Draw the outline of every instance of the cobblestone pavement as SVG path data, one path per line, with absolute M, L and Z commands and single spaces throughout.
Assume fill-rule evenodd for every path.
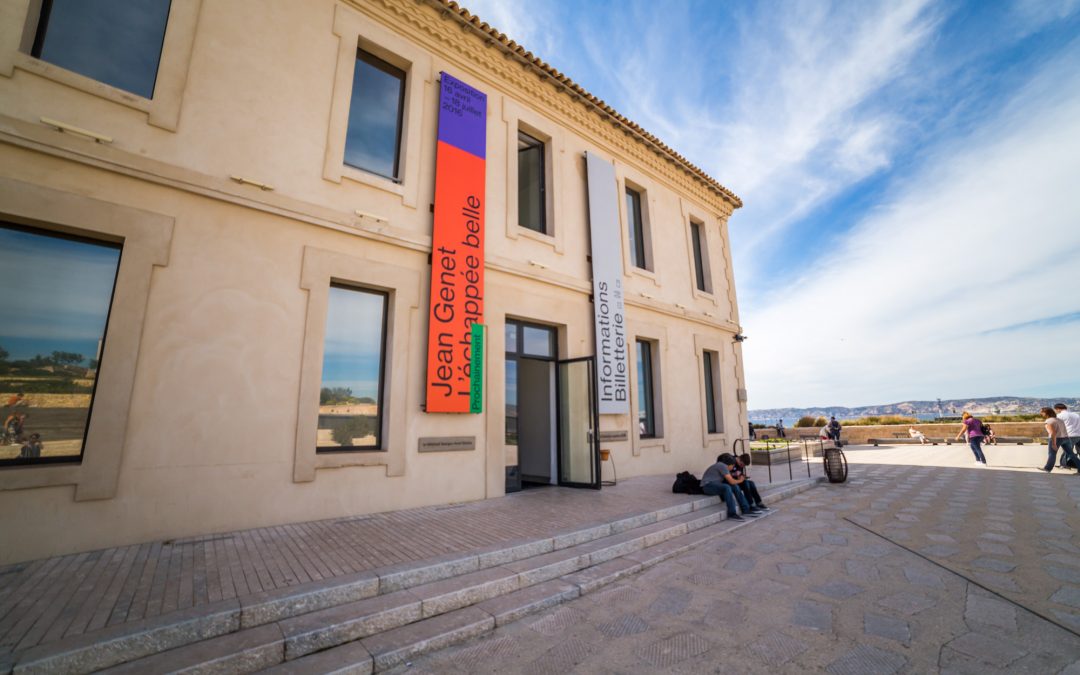
M 644 672 L 742 673 L 768 672 L 891 673 L 1080 673 L 1080 553 L 1075 546 L 1079 525 L 1080 479 L 1067 474 L 973 468 L 864 464 L 859 450 L 851 451 L 851 479 L 844 485 L 820 487 L 780 503 L 774 514 L 606 589 L 504 627 L 483 638 L 421 658 L 397 673 L 621 673 Z M 938 464 L 960 463 L 962 453 Z

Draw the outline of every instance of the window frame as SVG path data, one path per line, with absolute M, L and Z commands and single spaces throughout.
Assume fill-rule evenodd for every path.
M 708 264 L 707 246 L 703 223 L 694 219 L 690 219 L 689 224 L 694 274 L 694 285 L 696 290 L 703 293 L 712 294 L 711 276 Z
M 713 387 L 712 405 L 715 418 L 715 430 L 710 430 L 707 423 L 709 401 L 706 395 L 700 396 L 700 411 L 702 422 L 702 446 L 711 452 L 717 448 L 726 447 L 726 432 L 724 396 L 724 374 L 727 360 L 731 355 L 730 333 L 724 332 L 694 333 L 694 351 L 698 367 L 699 391 L 707 392 L 708 381 L 705 375 L 706 362 L 705 353 L 710 354 L 712 383 Z
M 368 65 L 382 72 L 395 77 L 400 81 L 397 106 L 397 118 L 392 176 L 386 175 L 372 169 L 350 164 L 343 157 L 343 162 L 346 167 L 392 181 L 396 183 L 401 183 L 402 148 L 402 139 L 405 122 L 405 106 L 408 81 L 408 72 L 383 59 L 358 45 L 356 52 L 356 62 L 362 61 Z M 345 156 L 348 151 L 347 139 L 349 126 L 347 118 L 346 127 Z
M 377 402 L 378 406 L 376 424 L 376 442 L 374 446 L 318 446 L 316 441 L 316 454 L 324 454 L 342 452 L 376 452 L 384 450 L 383 422 L 385 410 L 384 399 L 386 371 L 386 346 L 387 326 L 390 303 L 389 293 L 386 291 L 345 283 L 331 279 L 329 287 L 381 296 L 382 300 L 382 313 L 380 325 L 380 342 Z M 329 301 L 328 299 L 327 318 L 329 318 Z M 320 391 L 322 382 L 320 377 Z
M 547 196 L 548 188 L 547 165 L 548 143 L 534 136 L 527 131 L 519 128 L 517 134 L 517 155 L 516 192 L 518 196 L 518 205 L 517 224 L 519 228 L 544 236 L 551 236 L 547 208 Z M 539 159 L 539 164 L 537 173 L 540 177 L 538 198 L 540 229 L 535 229 L 521 223 L 522 207 L 520 196 L 521 192 L 521 171 L 522 167 L 521 158 L 523 150 L 535 152 Z M 527 148 L 521 148 L 522 142 L 528 144 Z
M 702 368 L 704 384 L 705 426 L 707 434 L 716 434 L 721 432 L 722 428 L 720 411 L 718 410 L 717 365 L 720 356 L 715 352 L 705 349 L 702 353 Z
M 645 217 L 643 212 L 644 192 L 624 183 L 628 243 L 630 252 L 630 261 L 632 266 L 639 269 L 651 271 L 652 267 L 646 239 Z
M 414 269 L 305 245 L 303 253 L 300 288 L 308 293 L 303 348 L 300 364 L 300 383 L 294 453 L 293 482 L 314 482 L 318 470 L 354 466 L 386 466 L 386 476 L 404 476 L 408 435 L 407 420 L 407 385 L 410 380 L 409 354 L 417 337 L 416 325 L 421 293 L 420 277 Z M 318 405 L 321 386 L 329 295 L 331 284 L 387 293 L 386 324 L 383 334 L 385 374 L 382 378 L 380 450 L 317 452 Z
M 101 368 L 93 394 L 93 404 L 114 413 L 109 420 L 89 414 L 81 462 L 72 462 L 11 466 L 0 469 L 0 491 L 6 490 L 75 485 L 74 501 L 109 499 L 116 495 L 126 438 L 139 352 L 149 297 L 153 268 L 167 266 L 174 225 L 172 217 L 7 178 L 0 178 L 0 215 L 4 220 L 40 231 L 80 236 L 96 241 L 117 243 L 123 246 L 102 346 L 101 363 L 109 366 Z
M 524 249 L 515 244 L 514 258 L 522 259 L 530 255 L 546 256 L 547 252 L 539 250 L 536 245 L 549 247 L 558 255 L 564 255 L 567 228 L 560 227 L 556 219 L 563 210 L 564 190 L 557 188 L 565 184 L 564 175 L 566 162 L 558 160 L 566 156 L 566 133 L 560 125 L 507 97 L 502 97 L 502 117 L 505 127 L 506 169 L 502 178 L 505 182 L 505 234 L 508 239 L 516 241 L 525 240 Z M 516 146 L 519 130 L 545 143 L 545 212 L 547 233 L 543 234 L 519 226 L 517 179 L 518 170 Z M 531 274 L 536 272 L 523 264 L 521 268 Z M 491 172 L 497 177 L 499 172 Z M 584 164 L 583 155 L 580 160 Z
M 506 328 L 512 326 L 515 331 L 515 347 L 512 351 L 504 341 L 503 405 L 504 427 L 503 444 L 508 447 L 518 447 L 516 440 L 512 443 L 507 440 L 507 425 L 509 417 L 506 413 L 507 406 L 506 385 L 506 371 L 505 364 L 512 361 L 516 364 L 523 358 L 545 361 L 555 363 L 558 359 L 558 331 L 557 327 L 511 317 L 504 317 L 504 337 L 506 333 Z M 549 334 L 550 355 L 540 355 L 525 351 L 524 332 L 526 328 L 541 329 Z
M 344 180 L 397 195 L 405 207 L 419 207 L 422 159 L 423 121 L 426 104 L 425 83 L 434 79 L 432 55 L 413 43 L 343 3 L 336 3 L 332 33 L 338 38 L 337 66 L 334 75 L 323 167 L 323 178 L 332 183 L 343 184 Z M 406 73 L 400 130 L 397 179 L 389 178 L 344 164 L 344 158 L 353 80 L 359 50 L 369 53 Z M 453 74 L 458 74 L 450 68 L 446 69 Z
M 145 113 L 148 124 L 170 131 L 177 131 L 192 54 L 195 36 L 202 0 L 172 0 L 170 7 L 152 98 L 146 98 L 42 60 L 31 55 L 41 13 L 41 0 L 11 0 L 0 12 L 0 60 L 0 76 L 12 77 L 16 68 L 54 82 Z

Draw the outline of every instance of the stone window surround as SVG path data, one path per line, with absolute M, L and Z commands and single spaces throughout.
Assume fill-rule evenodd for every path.
M 560 212 L 562 197 L 559 187 L 564 168 L 558 160 L 564 154 L 565 142 L 563 133 L 557 125 L 537 113 L 522 106 L 504 96 L 502 116 L 506 126 L 506 237 L 516 240 L 522 238 L 549 246 L 558 254 L 563 254 L 565 247 L 565 228 L 554 221 Z M 518 225 L 517 177 L 518 173 L 517 156 L 518 134 L 519 130 L 544 143 L 546 235 Z
M 627 323 L 628 364 L 630 368 L 630 391 L 631 407 L 630 424 L 633 456 L 640 456 L 643 450 L 658 448 L 666 453 L 671 451 L 670 444 L 665 437 L 666 427 L 666 416 L 664 402 L 664 373 L 670 373 L 668 366 L 668 341 L 667 328 L 661 325 L 637 321 L 630 319 Z M 652 354 L 655 437 L 641 438 L 638 416 L 638 380 L 636 350 L 637 340 L 649 341 L 653 347 Z
M 724 394 L 723 377 L 726 346 L 725 340 L 730 337 L 728 333 L 724 332 L 718 335 L 713 333 L 704 334 L 700 333 L 694 333 L 694 347 L 696 359 L 699 384 L 699 390 L 702 394 L 700 400 L 703 447 L 709 448 L 710 443 L 718 443 L 724 447 L 726 443 L 723 394 Z M 704 374 L 704 350 L 713 353 L 713 377 L 715 410 L 717 426 L 717 432 L 713 433 L 708 432 L 705 390 L 706 384 Z
M 12 77 L 16 68 L 102 98 L 147 113 L 148 124 L 175 132 L 178 125 L 202 0 L 172 0 L 156 78 L 153 99 L 147 99 L 31 56 L 30 51 L 40 14 L 41 0 L 9 0 L 0 9 L 0 76 Z
M 616 161 L 615 168 L 618 185 L 620 222 L 623 254 L 624 275 L 628 277 L 639 277 L 647 279 L 657 287 L 661 287 L 661 278 L 655 267 L 654 241 L 652 236 L 653 196 L 657 194 L 657 189 L 645 176 Z M 642 225 L 645 240 L 644 245 L 647 265 L 644 269 L 633 264 L 629 238 L 629 214 L 625 202 L 625 195 L 627 188 L 640 193 Z
M 712 220 L 707 213 L 683 199 L 681 205 L 688 259 L 689 284 L 695 299 L 709 300 L 715 307 L 720 305 L 714 293 L 715 287 L 713 276 L 709 242 L 711 238 L 708 232 L 708 223 Z M 704 277 L 706 282 L 707 291 L 698 290 L 696 279 L 696 265 L 693 247 L 693 234 L 691 222 L 697 223 L 700 227 L 702 260 Z
M 304 340 L 300 366 L 300 381 L 293 475 L 293 482 L 309 482 L 315 480 L 317 469 L 386 465 L 386 476 L 402 476 L 405 472 L 407 431 L 406 427 L 407 387 L 410 380 L 408 356 L 414 339 L 423 339 L 413 334 L 419 329 L 417 317 L 421 294 L 421 277 L 413 269 L 307 246 L 303 253 L 300 288 L 308 292 Z M 387 311 L 383 379 L 382 449 L 366 451 L 316 452 L 319 398 L 321 385 L 329 291 L 331 283 L 381 291 L 387 294 Z
M 101 370 L 94 396 L 94 408 L 86 434 L 81 462 L 6 467 L 0 470 L 0 490 L 7 490 L 74 485 L 74 501 L 84 501 L 114 498 L 117 490 L 143 325 L 149 297 L 153 268 L 167 266 L 174 222 L 172 217 L 0 177 L 0 215 L 10 221 L 48 231 L 67 233 L 123 245 L 107 326 Z
M 422 127 L 425 85 L 433 79 L 431 56 L 418 46 L 388 30 L 357 11 L 339 3 L 335 7 L 333 32 L 339 39 L 337 62 L 334 78 L 323 174 L 324 179 L 338 183 L 344 178 L 400 196 L 404 205 L 415 208 L 419 201 Z M 354 72 L 358 49 L 362 49 L 406 72 L 405 94 L 403 104 L 399 153 L 399 177 L 395 180 L 346 165 L 344 159 Z

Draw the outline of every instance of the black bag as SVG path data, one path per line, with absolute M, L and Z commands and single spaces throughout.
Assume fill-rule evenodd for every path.
M 672 487 L 672 492 L 679 494 L 704 494 L 701 488 L 700 480 L 690 472 L 684 471 L 677 475 Z

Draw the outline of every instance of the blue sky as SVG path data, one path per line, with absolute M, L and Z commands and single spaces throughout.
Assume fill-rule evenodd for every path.
M 746 205 L 731 218 L 731 240 L 739 301 L 751 408 L 814 405 L 865 405 L 903 400 L 1011 395 L 1080 395 L 1080 90 L 1080 0 L 829 2 L 704 2 L 520 0 L 469 0 L 465 6 L 672 146 L 742 197 Z

